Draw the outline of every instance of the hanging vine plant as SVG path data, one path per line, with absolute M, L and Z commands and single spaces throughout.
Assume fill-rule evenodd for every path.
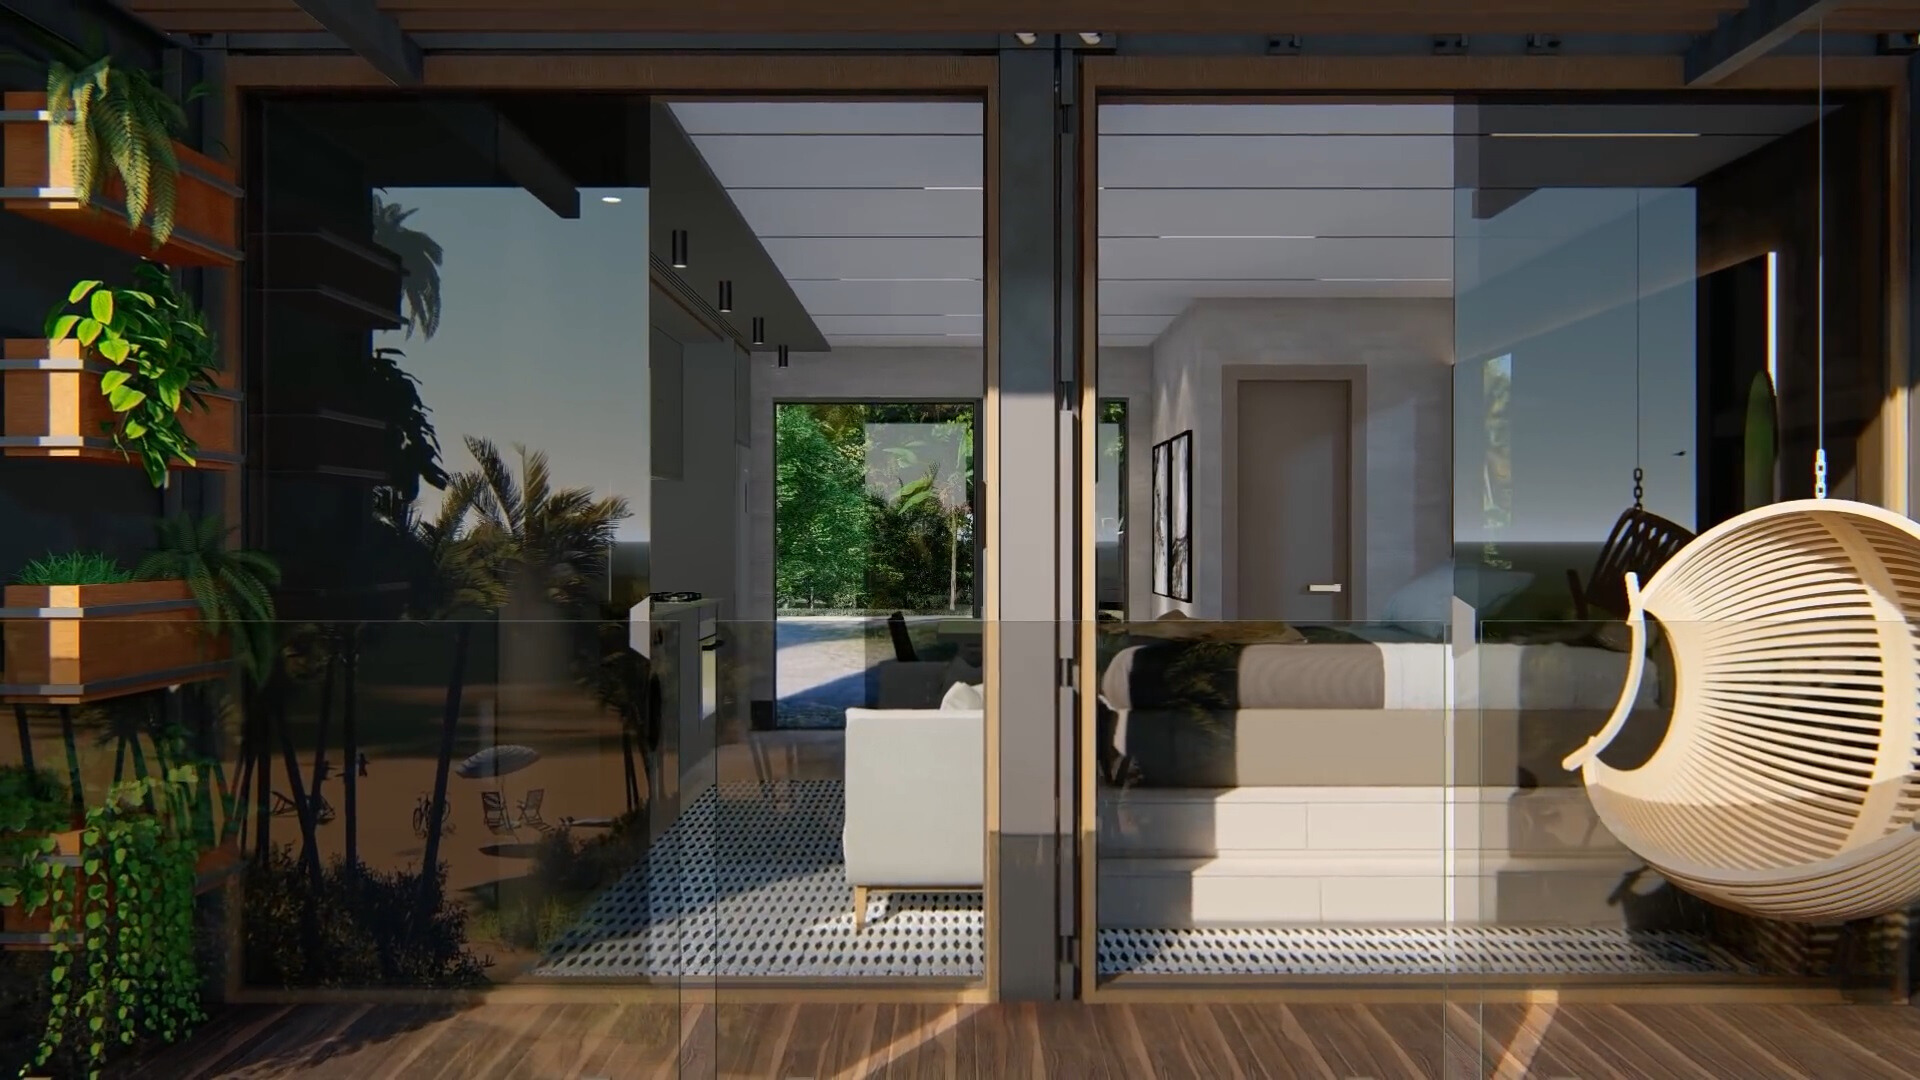
M 115 418 L 102 424 L 116 449 L 129 457 L 137 455 L 154 487 L 164 487 L 172 461 L 195 466 L 197 443 L 183 427 L 182 412 L 208 409 L 205 393 L 217 388 L 213 375 L 216 365 L 216 347 L 200 312 L 175 286 L 169 271 L 158 263 L 144 262 L 135 271 L 135 288 L 110 288 L 95 280 L 83 280 L 71 288 L 66 304 L 49 315 L 45 336 L 51 341 L 73 340 L 111 366 L 101 377 L 100 388 Z
M 52 877 L 47 902 L 53 914 L 52 1004 L 34 1065 L 45 1066 L 60 1054 L 85 1063 L 89 1076 L 98 1078 L 111 1050 L 148 1037 L 174 1042 L 205 1017 L 200 1005 L 194 921 L 195 869 L 197 854 L 191 815 L 198 775 L 191 765 L 169 768 L 165 775 L 116 784 L 101 805 L 88 810 L 78 867 Z

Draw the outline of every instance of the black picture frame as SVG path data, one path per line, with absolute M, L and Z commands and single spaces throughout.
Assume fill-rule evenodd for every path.
M 1193 432 L 1189 429 L 1154 445 L 1152 449 L 1153 486 L 1153 593 L 1181 602 L 1191 602 L 1193 597 L 1193 575 L 1191 535 Z

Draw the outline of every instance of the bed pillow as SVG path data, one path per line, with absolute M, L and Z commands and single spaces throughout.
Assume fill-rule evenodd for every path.
M 1456 573 L 1455 567 L 1444 564 L 1422 575 L 1392 595 L 1385 606 L 1384 621 L 1394 628 L 1424 640 L 1437 641 L 1442 639 L 1448 626 L 1452 597 L 1457 593 L 1483 619 L 1489 618 L 1533 582 L 1535 576 L 1527 572 L 1476 567 L 1465 568 Z

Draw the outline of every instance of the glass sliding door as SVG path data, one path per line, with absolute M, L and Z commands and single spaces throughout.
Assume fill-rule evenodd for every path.
M 1809 493 L 1817 444 L 1821 357 L 1825 354 L 1826 444 L 1835 494 L 1877 499 L 1875 412 L 1882 397 L 1883 365 L 1857 347 L 1886 323 L 1883 308 L 1841 325 L 1820 318 L 1823 250 L 1827 274 L 1884 294 L 1871 234 L 1853 230 L 1877 217 L 1872 183 L 1846 182 L 1842 199 L 1820 165 L 1821 112 L 1808 100 L 1684 104 L 1470 103 L 1458 108 L 1460 186 L 1454 194 L 1455 338 L 1453 462 L 1454 604 L 1465 614 L 1456 649 L 1452 765 L 1456 925 L 1499 932 L 1504 949 L 1470 956 L 1469 973 L 1501 975 L 1514 963 L 1542 978 L 1602 977 L 1617 983 L 1739 984 L 1756 977 L 1825 980 L 1846 964 L 1868 984 L 1887 982 L 1893 958 L 1877 945 L 1836 946 L 1837 929 L 1775 923 L 1713 905 L 1669 884 L 1636 853 L 1633 832 L 1614 833 L 1565 759 L 1600 731 L 1623 696 L 1632 695 L 1625 723 L 1600 756 L 1612 770 L 1651 769 L 1688 716 L 1675 715 L 1675 686 L 1686 675 L 1657 623 L 1645 648 L 1645 674 L 1631 691 L 1626 573 L 1645 581 L 1700 532 L 1747 510 Z M 1839 100 L 1823 122 L 1829 143 L 1874 160 L 1863 103 Z M 1802 646 L 1782 636 L 1781 657 Z

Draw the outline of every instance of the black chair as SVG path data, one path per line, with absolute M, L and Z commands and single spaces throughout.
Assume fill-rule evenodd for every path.
M 904 612 L 896 611 L 887 618 L 887 624 L 895 654 L 896 660 L 904 663 L 917 662 L 918 656 L 907 628 Z

